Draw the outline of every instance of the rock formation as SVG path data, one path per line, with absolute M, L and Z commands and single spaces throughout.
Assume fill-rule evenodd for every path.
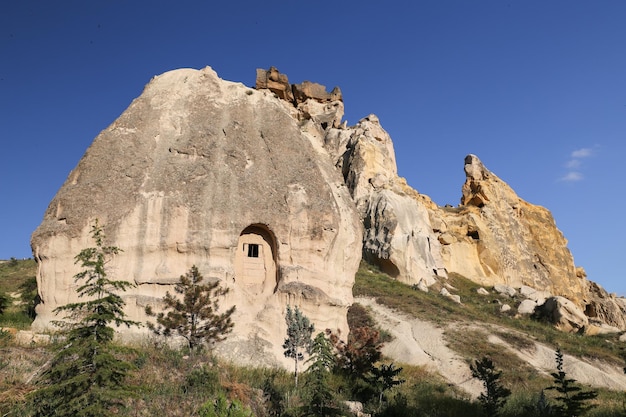
M 439 212 L 446 234 L 443 255 L 448 271 L 458 273 L 484 285 L 505 284 L 517 288 L 525 285 L 563 296 L 581 305 L 585 294 L 585 281 L 577 276 L 573 258 L 567 247 L 567 242 L 557 227 L 549 211 L 542 207 L 530 204 L 518 197 L 510 187 L 487 169 L 475 155 L 468 155 L 465 160 L 466 180 L 462 190 L 461 206 L 454 209 L 444 209 Z
M 353 278 L 362 256 L 399 280 L 423 290 L 438 282 L 442 289 L 449 273 L 457 273 L 485 286 L 503 285 L 541 305 L 547 300 L 571 311 L 568 330 L 626 329 L 624 304 L 587 279 L 581 268 L 576 268 L 566 242 L 547 209 L 526 202 L 471 154 L 465 158 L 466 178 L 459 207 L 440 207 L 398 177 L 393 142 L 374 114 L 349 127 L 342 121 L 344 110 L 340 89 L 327 92 L 324 86 L 308 82 L 293 85 L 275 68 L 257 71 L 256 89 L 222 80 L 208 67 L 202 70 L 180 69 L 155 77 L 124 113 L 95 140 L 52 201 L 32 239 L 33 252 L 39 263 L 38 284 L 42 300 L 33 329 L 49 328 L 55 307 L 75 300 L 74 255 L 91 244 L 88 230 L 97 217 L 106 227 L 108 243 L 124 249 L 110 266 L 115 278 L 133 281 L 137 286 L 125 295 L 131 320 L 145 321 L 144 306 L 155 304 L 193 264 L 208 280 L 218 280 L 231 290 L 221 306 L 237 305 L 234 331 L 217 351 L 246 364 L 286 364 L 281 347 L 285 333 L 284 311 L 287 304 L 298 305 L 319 329 L 332 328 L 347 333 L 346 312 L 352 301 Z M 458 296 L 446 290 L 450 298 L 459 302 Z
M 340 172 L 336 170 L 327 155 L 301 129 L 292 107 L 265 90 L 257 91 L 240 84 L 221 80 L 209 67 L 202 70 L 180 69 L 155 77 L 125 112 L 94 141 L 49 206 L 32 239 L 33 252 L 39 263 L 38 284 L 42 299 L 34 327 L 43 330 L 55 317 L 52 309 L 75 299 L 73 276 L 77 271 L 73 258 L 83 248 L 93 246 L 88 233 L 95 218 L 105 225 L 109 243 L 124 250 L 111 265 L 111 272 L 118 279 L 130 280 L 138 286 L 125 294 L 131 320 L 145 321 L 143 306 L 157 302 L 194 263 L 207 280 L 219 280 L 231 290 L 221 306 L 237 305 L 234 332 L 219 349 L 240 361 L 276 363 L 284 360 L 281 347 L 286 327 L 284 316 L 286 304 L 298 305 L 319 329 L 338 328 L 347 333 L 346 310 L 352 302 L 352 286 L 361 255 L 362 226 Z
M 367 261 L 377 264 L 383 271 L 405 283 L 433 285 L 437 277 L 446 277 L 445 266 L 441 257 L 441 246 L 430 220 L 429 211 L 436 210 L 436 205 L 428 198 L 409 187 L 404 179 L 398 176 L 393 145 L 388 134 L 381 126 L 377 116 L 371 115 L 361 120 L 356 126 L 347 129 L 351 132 L 346 145 L 347 149 L 340 161 L 345 180 L 363 220 L 365 231 L 363 254 Z

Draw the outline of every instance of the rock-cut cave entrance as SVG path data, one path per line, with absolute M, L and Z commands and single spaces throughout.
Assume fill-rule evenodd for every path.
M 254 224 L 245 228 L 241 233 L 238 239 L 237 248 L 235 258 L 235 280 L 248 292 L 254 294 L 259 294 L 271 292 L 276 288 L 277 282 L 277 264 L 276 259 L 277 251 L 276 240 L 274 234 L 266 225 L 260 224 Z

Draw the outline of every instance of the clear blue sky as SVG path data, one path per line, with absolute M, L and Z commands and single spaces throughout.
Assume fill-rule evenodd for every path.
M 415 188 L 440 204 L 458 204 L 464 179 L 463 158 L 472 152 L 527 201 L 549 208 L 567 239 L 577 265 L 585 267 L 589 277 L 611 291 L 626 295 L 625 267 L 620 263 L 626 254 L 626 180 L 623 166 L 626 156 L 626 1 L 489 0 L 429 1 L 232 1 L 228 2 L 111 0 L 47 1 L 13 0 L 0 3 L 0 259 L 30 257 L 29 236 L 41 221 L 45 208 L 96 135 L 114 121 L 140 92 L 151 77 L 171 69 L 213 67 L 222 78 L 253 86 L 256 68 L 278 67 L 292 82 L 313 81 L 342 88 L 349 125 L 370 113 L 376 113 L 394 141 L 400 173 Z

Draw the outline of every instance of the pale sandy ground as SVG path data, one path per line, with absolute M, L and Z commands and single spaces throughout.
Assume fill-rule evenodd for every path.
M 450 383 L 461 388 L 475 398 L 482 392 L 482 384 L 473 378 L 466 360 L 448 347 L 443 333 L 448 327 L 437 326 L 429 322 L 410 317 L 376 303 L 374 299 L 359 297 L 354 301 L 370 308 L 376 321 L 393 336 L 394 340 L 383 347 L 383 354 L 397 362 L 413 365 L 421 365 L 440 374 Z M 608 365 L 599 361 L 587 362 L 565 354 L 564 361 L 564 368 L 568 376 L 583 384 L 595 387 L 604 387 L 616 390 L 626 390 L 626 377 L 621 367 Z M 492 333 L 495 327 L 485 324 L 475 323 L 470 327 L 481 329 L 488 334 L 488 341 L 509 350 L 539 371 L 548 375 L 555 370 L 555 349 L 535 342 L 534 347 L 520 351 Z M 458 325 L 448 325 L 455 326 L 458 332 Z

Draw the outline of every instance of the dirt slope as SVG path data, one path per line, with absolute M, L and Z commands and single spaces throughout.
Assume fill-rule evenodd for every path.
M 373 298 L 359 297 L 354 300 L 371 309 L 371 313 L 381 328 L 385 329 L 395 338 L 383 348 L 383 354 L 398 362 L 414 365 L 421 365 L 442 375 L 446 380 L 462 389 L 476 398 L 482 391 L 482 385 L 476 380 L 472 379 L 467 360 L 449 348 L 444 335 L 445 330 L 457 324 L 439 326 L 398 312 L 378 303 Z M 588 362 L 565 354 L 564 365 L 569 377 L 575 379 L 582 384 L 616 390 L 626 390 L 626 377 L 620 367 L 610 365 L 599 361 Z M 496 330 L 501 331 L 510 331 L 508 329 L 486 324 L 477 323 L 470 326 L 472 328 L 479 328 L 488 334 L 487 341 L 510 351 L 541 373 L 548 375 L 555 370 L 555 353 L 553 348 L 532 341 L 529 348 L 522 350 L 516 348 L 494 334 Z

